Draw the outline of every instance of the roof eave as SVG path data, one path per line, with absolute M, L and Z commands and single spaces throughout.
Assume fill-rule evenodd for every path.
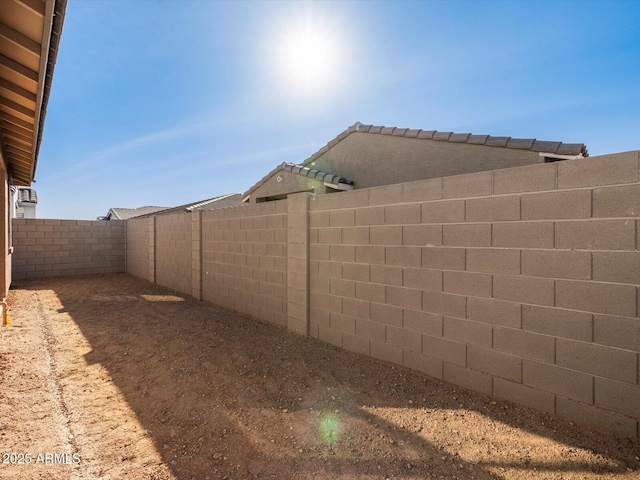
M 37 117 L 35 123 L 36 132 L 34 132 L 36 138 L 29 184 L 34 180 L 43 132 L 46 113 L 60 40 L 64 22 L 67 2 L 67 0 L 55 0 L 47 5 L 44 25 L 47 30 L 43 38 L 42 51 L 46 53 L 41 56 L 41 69 L 44 73 L 41 77 L 42 85 L 38 89 L 38 103 Z

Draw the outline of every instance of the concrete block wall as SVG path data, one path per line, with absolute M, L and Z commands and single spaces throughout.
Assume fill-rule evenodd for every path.
M 287 326 L 288 250 L 295 251 L 297 247 L 287 248 L 287 201 L 277 201 L 201 212 L 201 281 L 202 299 L 252 316 L 273 324 Z
M 146 218 L 132 219 L 126 222 L 127 250 L 126 272 L 136 276 L 154 282 L 155 280 L 155 217 L 150 217 Z
M 179 213 L 170 215 L 160 215 L 155 217 L 155 279 L 157 283 L 188 295 L 192 295 L 192 213 Z
M 309 335 L 348 350 L 392 362 L 468 388 L 628 435 L 638 435 L 640 414 L 640 320 L 639 315 L 640 255 L 640 200 L 639 151 L 627 153 L 469 174 L 312 197 L 309 203 Z
M 97 273 L 116 273 L 125 271 L 126 242 L 125 221 L 98 221 L 35 219 L 12 219 L 12 239 L 14 251 L 12 261 L 12 279 L 19 279 Z
M 287 198 L 287 246 L 288 250 L 287 267 L 287 329 L 308 336 L 309 302 L 309 202 L 311 195 L 307 193 L 293 195 Z

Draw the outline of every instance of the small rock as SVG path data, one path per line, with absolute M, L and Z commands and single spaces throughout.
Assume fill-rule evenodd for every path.
M 222 458 L 222 454 L 217 452 L 213 454 L 213 458 L 214 460 L 218 460 Z

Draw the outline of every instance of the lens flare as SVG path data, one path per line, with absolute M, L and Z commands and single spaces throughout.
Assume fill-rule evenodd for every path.
M 288 99 L 296 99 L 296 107 L 313 105 L 324 106 L 331 99 L 344 93 L 351 80 L 351 72 L 354 64 L 353 51 L 354 45 L 352 27 L 345 19 L 347 9 L 333 5 L 314 3 L 297 4 L 292 2 L 284 5 L 265 29 L 262 38 L 264 72 L 272 87 L 271 95 L 281 95 Z
M 332 446 L 336 444 L 339 438 L 341 430 L 341 425 L 339 420 L 333 416 L 326 416 L 321 419 L 320 425 L 320 432 L 324 440 L 327 445 Z

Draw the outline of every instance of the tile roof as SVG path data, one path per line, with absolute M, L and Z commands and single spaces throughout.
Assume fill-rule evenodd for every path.
M 276 173 L 280 171 L 287 171 L 291 173 L 314 179 L 337 186 L 339 184 L 345 184 L 350 185 L 354 183 L 340 176 L 339 176 L 313 169 L 304 166 L 289 162 L 283 162 L 261 179 L 246 192 L 243 195 L 243 199 L 250 195 Z
M 37 195 L 35 190 L 30 188 L 25 188 L 21 187 L 17 189 L 17 195 L 16 195 L 18 202 L 23 203 L 21 202 L 32 203 L 37 203 Z
M 436 130 L 427 130 L 367 125 L 357 122 L 338 135 L 326 145 L 304 161 L 301 165 L 306 166 L 325 153 L 335 145 L 351 134 L 357 132 L 382 135 L 399 136 L 407 138 L 415 138 L 436 141 L 444 141 L 452 143 L 461 143 L 526 150 L 537 152 L 547 153 L 551 155 L 589 156 L 585 143 L 565 143 L 558 141 L 543 141 L 532 138 L 516 138 L 504 136 L 479 135 L 467 133 L 441 132 Z
M 584 143 L 565 143 L 558 141 L 543 141 L 532 138 L 516 138 L 505 136 L 482 135 L 467 133 L 442 132 L 435 130 L 428 130 L 366 125 L 356 122 L 338 135 L 315 153 L 300 164 L 284 162 L 271 171 L 248 190 L 243 196 L 245 198 L 250 195 L 276 173 L 283 170 L 335 184 L 342 183 L 351 185 L 354 183 L 338 176 L 310 169 L 306 167 L 354 132 L 422 139 L 433 141 L 444 141 L 452 143 L 463 143 L 475 145 L 516 149 L 545 153 L 551 156 L 555 155 L 580 156 L 586 157 L 590 155 Z
M 110 218 L 110 214 L 113 213 L 117 220 L 125 220 L 136 217 L 156 212 L 167 209 L 169 207 L 147 206 L 143 206 L 135 208 L 111 208 L 106 216 Z
M 241 195 L 237 193 L 231 193 L 224 195 L 205 200 L 195 203 L 182 206 L 185 210 L 191 211 L 200 209 L 204 210 L 211 209 L 216 205 L 214 204 L 226 199 L 230 199 L 234 196 L 240 197 Z
M 217 208 L 221 208 L 229 206 L 236 206 L 243 205 L 241 193 L 231 193 L 224 195 L 215 197 L 174 207 L 166 208 L 156 212 L 150 212 L 141 216 L 148 216 L 156 214 L 163 214 L 161 215 L 183 212 L 191 212 L 195 210 L 212 210 Z M 217 204 L 221 204 L 221 202 L 224 202 L 221 207 Z

